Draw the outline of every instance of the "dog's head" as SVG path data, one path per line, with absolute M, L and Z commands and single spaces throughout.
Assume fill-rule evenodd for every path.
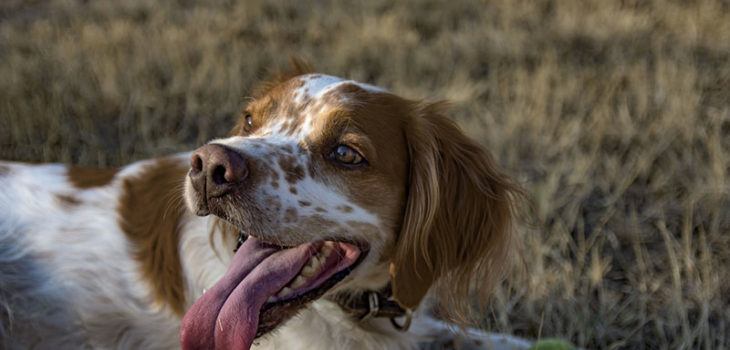
M 295 74 L 263 85 L 242 114 L 230 137 L 211 141 L 194 153 L 185 187 L 186 204 L 199 215 L 214 214 L 230 223 L 249 237 L 236 254 L 224 278 L 199 299 L 183 320 L 182 344 L 192 346 L 251 344 L 254 338 L 277 326 L 311 301 L 333 292 L 379 290 L 391 283 L 395 300 L 405 308 L 416 308 L 429 290 L 456 315 L 465 310 L 475 286 L 484 293 L 501 277 L 509 252 L 513 196 L 520 190 L 500 172 L 492 158 L 444 115 L 443 105 L 408 101 L 378 87 L 320 74 Z

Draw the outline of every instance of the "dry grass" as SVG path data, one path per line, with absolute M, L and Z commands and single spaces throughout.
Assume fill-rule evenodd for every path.
M 118 164 L 192 147 L 227 131 L 250 86 L 269 69 L 283 66 L 291 54 L 309 57 L 319 70 L 380 84 L 409 97 L 450 98 L 454 103 L 454 117 L 476 138 L 495 153 L 503 165 L 520 178 L 535 201 L 537 227 L 523 229 L 524 272 L 497 293 L 492 314 L 484 316 L 488 328 L 532 337 L 561 336 L 588 348 L 718 348 L 730 346 L 730 154 L 730 4 L 726 1 L 610 1 L 598 0 L 478 1 L 451 0 L 445 5 L 430 1 L 319 1 L 309 5 L 286 1 L 156 1 L 4 1 L 0 5 L 0 157 L 19 160 L 73 162 L 96 165 Z

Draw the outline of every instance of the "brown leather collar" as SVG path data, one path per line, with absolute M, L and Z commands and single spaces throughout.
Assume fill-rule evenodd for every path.
M 411 310 L 402 308 L 392 297 L 390 285 L 380 291 L 368 291 L 356 294 L 348 293 L 340 293 L 331 298 L 336 303 L 347 313 L 352 317 L 361 321 L 373 318 L 389 318 L 394 328 L 406 332 L 410 326 L 411 316 Z M 401 325 L 395 319 L 400 317 L 406 317 Z

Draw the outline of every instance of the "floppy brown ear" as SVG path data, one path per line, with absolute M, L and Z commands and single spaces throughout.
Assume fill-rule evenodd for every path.
M 313 66 L 304 59 L 293 55 L 289 60 L 289 65 L 286 69 L 282 69 L 268 74 L 269 77 L 255 85 L 251 92 L 251 97 L 258 98 L 268 93 L 276 86 L 288 80 L 297 76 L 312 73 L 314 72 Z M 229 133 L 229 136 L 233 136 L 242 134 L 245 126 L 245 120 L 244 115 L 245 111 L 242 111 L 236 123 Z
M 289 66 L 284 69 L 280 69 L 272 73 L 268 73 L 269 77 L 258 85 L 253 91 L 253 96 L 260 96 L 264 94 L 273 87 L 285 81 L 300 75 L 308 74 L 314 72 L 314 69 L 312 65 L 302 57 L 294 56 L 289 58 Z
M 410 156 L 410 185 L 405 217 L 391 266 L 391 275 L 394 297 L 403 307 L 416 308 L 432 286 L 444 310 L 454 316 L 466 316 L 472 300 L 469 295 L 476 290 L 485 300 L 492 288 L 502 277 L 510 251 L 511 227 L 513 219 L 513 202 L 522 190 L 502 173 L 490 155 L 476 143 L 465 136 L 455 124 L 443 114 L 444 104 L 429 104 L 421 107 L 406 132 Z

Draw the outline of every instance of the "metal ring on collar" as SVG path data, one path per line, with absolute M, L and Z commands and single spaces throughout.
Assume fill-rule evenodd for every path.
M 403 332 L 407 332 L 410 327 L 412 319 L 412 310 L 410 309 L 405 309 L 405 314 L 404 319 L 405 317 L 403 324 L 400 324 L 397 322 L 395 317 L 390 318 L 391 323 L 396 330 Z

